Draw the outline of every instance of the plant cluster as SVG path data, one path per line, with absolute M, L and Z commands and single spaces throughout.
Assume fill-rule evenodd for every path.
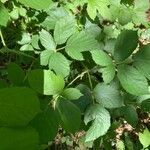
M 150 143 L 149 120 L 150 104 L 150 37 L 150 25 L 146 11 L 148 11 L 150 4 L 149 0 L 42 0 L 0 0 L 0 83 L 0 150 L 44 150 L 49 147 L 50 141 L 54 140 L 57 134 L 62 130 L 67 136 L 73 134 L 82 133 L 73 149 L 87 149 L 92 148 L 109 150 L 113 149 L 122 150 L 134 150 L 149 149 Z

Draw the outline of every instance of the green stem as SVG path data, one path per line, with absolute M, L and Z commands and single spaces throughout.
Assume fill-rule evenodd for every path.
M 27 71 L 25 78 L 24 76 L 23 84 L 25 82 L 33 66 L 36 60 L 33 60 L 33 61 L 30 66 L 28 70 Z
M 32 56 L 27 54 L 20 51 L 15 51 L 17 50 L 10 49 L 6 47 L 5 47 L 1 49 L 0 48 L 0 52 L 3 53 L 14 53 L 15 54 L 24 56 L 29 58 L 36 59 L 36 58 Z
M 91 92 L 92 97 L 92 101 L 93 105 L 95 104 L 95 100 L 93 94 L 92 90 L 93 92 L 93 87 L 91 77 L 89 71 L 87 73 L 89 81 Z
M 92 101 L 93 105 L 95 104 L 95 100 L 92 92 L 93 90 L 93 86 L 90 73 L 89 74 L 89 70 L 83 62 L 82 64 L 87 71 L 87 74 L 89 82 L 91 93 L 92 97 Z
M 62 50 L 66 48 L 66 46 L 62 47 L 55 50 L 58 51 Z
M 89 81 L 91 91 L 92 89 L 93 91 L 93 87 L 90 74 L 89 71 L 87 73 Z
M 2 32 L 0 28 L 0 35 L 2 42 L 3 46 L 6 47 L 6 45 Z
M 115 66 L 116 65 L 129 64 L 132 64 L 134 62 L 132 58 L 130 57 L 120 62 L 114 62 Z
M 90 86 L 91 92 L 93 89 L 93 87 L 90 74 L 89 71 L 89 70 L 83 62 L 82 64 L 87 71 L 88 78 Z

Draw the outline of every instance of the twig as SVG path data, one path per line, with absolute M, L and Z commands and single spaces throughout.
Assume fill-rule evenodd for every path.
M 73 84 L 76 80 L 80 78 L 81 79 L 82 79 L 84 75 L 89 71 L 87 70 L 85 71 L 80 74 L 70 82 L 67 86 L 69 86 Z

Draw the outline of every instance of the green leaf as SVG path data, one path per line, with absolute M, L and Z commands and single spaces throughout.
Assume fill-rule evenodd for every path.
M 112 64 L 112 60 L 110 56 L 108 54 L 101 50 L 93 50 L 95 51 L 90 51 L 92 55 L 92 57 L 95 63 L 101 66 L 107 66 Z
M 150 44 L 147 45 L 142 47 L 136 55 L 135 54 L 134 60 L 134 64 L 133 64 L 141 73 L 142 74 L 148 78 L 150 81 L 150 66 L 149 68 L 150 64 Z
M 108 130 L 110 126 L 110 115 L 108 111 L 104 108 L 101 106 L 97 104 L 95 105 L 93 105 L 86 110 L 88 111 L 86 111 L 84 120 L 85 124 L 90 123 L 88 122 L 93 121 L 92 125 L 91 126 L 87 132 L 86 135 L 86 142 L 88 142 L 93 141 L 101 136 L 103 136 Z
M 83 60 L 83 56 L 82 56 L 81 52 L 86 51 L 95 50 L 99 49 L 99 45 L 98 41 L 95 40 L 92 35 L 89 34 L 84 31 L 77 33 L 72 35 L 68 40 L 67 42 L 66 49 L 67 54 L 73 58 L 74 59 L 79 60 Z
M 109 53 L 111 53 L 113 55 L 114 54 L 115 44 L 116 43 L 116 39 L 112 38 L 111 38 L 107 40 L 106 41 L 104 49 L 106 51 Z
M 124 60 L 128 58 L 133 52 L 136 48 L 138 44 L 138 38 L 137 31 L 128 30 L 124 30 L 124 32 L 123 30 L 119 36 L 118 36 L 115 46 L 114 57 L 117 62 L 119 62 Z
M 99 26 L 93 23 L 92 23 L 88 20 L 87 20 L 85 25 L 85 29 L 87 33 L 93 36 L 93 38 L 98 39 L 99 39 L 100 35 L 102 31 L 102 30 Z
M 134 150 L 134 145 L 133 141 L 130 137 L 128 133 L 129 132 L 126 132 L 124 133 L 125 137 L 124 139 L 125 143 L 126 149 L 130 150 Z M 140 149 L 141 149 L 141 148 L 140 147 Z
M 150 112 L 150 99 L 148 99 L 143 101 L 142 100 L 141 107 L 144 111 Z
M 75 18 L 71 16 L 68 16 L 64 17 L 58 20 L 56 23 L 54 31 L 54 38 L 57 44 L 61 44 L 65 43 L 68 38 L 74 33 L 75 33 L 76 29 L 76 25 Z
M 92 94 L 90 89 L 87 85 L 81 84 L 80 84 L 76 87 L 79 91 L 80 89 L 80 91 L 83 95 L 78 99 L 73 101 L 72 102 L 77 105 L 80 109 L 82 113 L 84 113 L 86 109 L 92 102 Z
M 18 8 L 19 15 L 23 17 L 25 17 L 27 13 L 27 10 L 21 6 L 19 7 L 21 8 Z
M 33 0 L 28 1 L 30 0 L 18 0 L 18 1 L 26 6 L 36 9 L 40 10 L 41 9 L 47 9 L 51 6 L 49 5 L 53 3 L 52 2 L 51 0 L 44 0 L 44 2 L 40 0 L 35 0 L 37 1 Z
M 40 104 L 38 99 L 36 95 L 31 89 L 23 87 L 12 87 L 8 88 L 0 89 L 0 124 L 3 126 L 11 126 L 15 127 L 22 126 L 26 126 L 36 115 L 36 114 L 40 112 Z
M 45 110 L 41 113 L 37 115 L 31 123 L 32 126 L 37 130 L 39 134 L 40 142 L 42 144 L 46 144 L 49 142 L 47 141 L 52 141 L 55 137 L 58 131 L 59 124 L 58 123 L 58 117 L 56 113 L 56 111 L 54 111 L 50 106 L 49 108 Z
M 53 53 L 53 51 L 49 50 L 45 50 L 41 52 L 40 55 L 40 65 L 45 66 L 47 66 L 49 64 L 49 60 L 51 56 Z
M 134 127 L 136 127 L 136 126 L 138 122 L 138 115 L 135 108 L 132 106 L 126 106 L 122 108 L 122 112 L 125 119 L 128 123 Z
M 120 4 L 120 0 L 114 0 L 116 1 L 111 1 L 112 5 L 110 5 L 110 10 L 113 17 L 113 21 L 117 21 L 115 20 L 118 19 L 118 22 L 123 26 L 132 21 L 133 9 L 134 8 L 130 7 L 127 5 Z M 125 14 L 127 15 L 124 15 Z
M 33 49 L 32 45 L 28 44 L 23 45 L 20 49 L 20 51 L 34 51 L 34 47 Z
M 8 78 L 13 84 L 18 86 L 22 84 L 25 77 L 25 74 L 22 68 L 16 64 L 14 63 L 10 63 L 7 67 L 8 74 Z
M 125 7 L 121 6 L 123 7 L 120 7 L 118 15 L 118 20 L 121 25 L 124 25 L 132 21 L 132 10 L 129 8 Z M 124 15 L 125 14 L 127 15 Z
M 54 9 L 51 9 L 48 11 L 48 15 L 45 20 L 41 23 L 42 26 L 47 28 L 48 30 L 56 28 L 55 27 L 55 25 L 58 20 L 64 17 L 69 15 L 69 14 L 64 7 L 58 7 Z
M 8 11 L 0 1 L 0 19 L 1 17 L 0 21 L 0 25 L 3 26 L 7 26 L 7 24 L 9 20 L 9 15 Z
M 39 39 L 40 39 L 39 35 L 32 35 L 31 45 L 36 49 L 40 49 L 39 44 Z
M 8 1 L 9 0 L 0 0 L 3 4 L 4 3 Z
M 10 17 L 15 20 L 17 20 L 19 17 L 19 12 L 17 8 L 14 8 L 10 13 Z
M 88 3 L 87 10 L 88 14 L 90 17 L 90 18 L 94 20 L 97 14 L 97 6 L 96 8 L 97 4 L 96 6 L 95 1 L 89 0 Z
M 0 89 L 3 88 L 4 88 L 8 87 L 8 83 L 4 80 L 0 79 Z
M 150 99 L 150 93 L 148 94 L 142 95 L 137 97 L 137 102 L 140 103 L 141 103 L 146 100 Z
M 123 106 L 123 101 L 119 90 L 113 86 L 111 85 L 107 85 L 103 83 L 99 83 L 99 85 L 98 83 L 94 90 L 94 95 L 96 99 L 96 101 L 102 105 L 103 106 L 107 108 L 115 108 Z
M 74 49 L 69 49 L 71 50 L 66 49 L 68 50 L 66 51 L 69 56 L 74 59 L 77 60 L 81 61 L 84 60 L 82 53 L 79 51 L 74 51 Z
M 30 34 L 26 32 L 22 32 L 21 35 L 21 39 L 22 40 L 18 41 L 18 44 L 22 45 L 29 44 L 30 44 L 31 40 L 31 38 Z
M 128 4 L 130 5 L 133 4 L 134 0 L 121 0 L 121 3 Z
M 29 73 L 28 78 L 29 83 L 32 88 L 36 91 L 42 94 L 47 95 L 52 95 L 59 94 L 63 89 L 65 85 L 63 78 L 59 76 L 56 76 L 52 71 L 48 70 L 44 70 L 36 69 L 37 70 L 33 70 Z
M 62 54 L 58 52 L 51 54 L 50 58 L 49 59 L 49 69 L 53 69 L 57 75 L 59 75 L 63 77 L 65 77 L 69 75 L 70 71 L 70 66 L 69 62 L 66 57 Z
M 44 49 L 50 50 L 54 50 L 52 51 L 56 50 L 56 45 L 52 36 L 50 33 L 43 29 L 42 29 L 40 33 L 39 32 L 40 36 L 40 38 L 41 44 L 46 48 Z
M 116 39 L 120 33 L 120 30 L 116 28 L 112 27 L 114 26 L 112 25 L 109 26 L 105 26 L 104 28 L 104 32 L 106 36 L 106 39 L 114 39 L 117 40 Z M 114 42 L 116 43 L 116 41 Z M 112 48 L 113 50 L 113 47 Z
M 116 149 L 119 150 L 125 150 L 125 145 L 123 141 L 119 140 L 116 144 Z
M 143 133 L 139 133 L 139 139 L 141 143 L 143 146 L 143 148 L 147 148 L 150 144 L 150 139 L 149 141 L 150 137 L 150 131 L 146 128 Z
M 134 10 L 132 17 L 133 15 L 133 22 L 139 25 L 144 23 L 147 22 L 148 22 L 147 17 L 145 13 L 150 7 L 150 5 L 149 0 L 140 1 L 138 0 L 134 0 L 134 7 L 133 12 Z
M 71 102 L 64 99 L 58 99 L 56 105 L 56 107 L 59 113 L 61 120 L 61 124 L 64 129 L 69 132 L 74 133 L 79 129 L 81 121 L 81 113 L 78 107 Z
M 104 19 L 111 19 L 111 15 L 110 11 L 107 6 L 110 4 L 109 0 L 102 0 L 104 1 L 100 0 L 88 0 L 87 11 L 88 13 L 92 20 L 93 19 L 94 20 L 97 14 L 97 9 L 98 11 L 102 16 Z
M 0 146 L 1 150 L 37 150 L 39 145 L 37 144 L 39 144 L 39 140 L 38 137 L 39 139 L 38 133 L 35 131 L 36 130 L 30 127 L 18 129 L 9 128 L 1 127 L 0 130 Z
M 147 10 L 149 8 L 149 4 L 150 5 L 148 0 L 143 1 L 133 0 L 135 1 L 134 6 L 135 9 L 140 10 Z
M 124 65 L 120 65 L 118 68 L 118 77 L 120 82 L 122 86 L 128 93 L 138 96 L 146 94 L 148 94 L 148 84 L 146 78 L 135 68 L 131 66 Z
M 109 83 L 114 79 L 116 70 L 115 71 L 115 67 L 112 63 L 112 65 L 109 65 L 104 68 L 102 68 L 98 71 L 102 73 L 102 77 L 104 82 L 107 84 Z
M 61 95 L 68 100 L 76 100 L 79 99 L 83 94 L 80 92 L 81 91 L 76 88 L 68 88 L 64 90 Z

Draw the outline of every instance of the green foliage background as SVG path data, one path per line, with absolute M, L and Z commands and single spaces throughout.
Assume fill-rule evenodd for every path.
M 149 149 L 150 143 L 149 119 L 150 103 L 150 92 L 149 88 L 150 72 L 150 24 L 147 18 L 146 11 L 148 11 L 150 4 L 149 0 L 42 0 L 0 0 L 0 84 L 0 150 L 45 150 L 55 138 L 58 133 L 63 132 L 62 139 L 69 145 L 65 136 L 71 136 L 81 132 L 82 134 L 71 146 L 75 149 L 102 149 L 109 150 L 113 149 L 122 150 L 134 150 Z M 119 129 L 122 131 L 120 134 Z

